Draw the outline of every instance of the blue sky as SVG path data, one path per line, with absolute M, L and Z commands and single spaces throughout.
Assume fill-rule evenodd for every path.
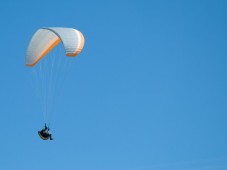
M 30 170 L 48 169 L 59 170 L 65 169 L 70 170 L 178 170 L 187 169 L 220 170 L 227 169 L 227 139 L 226 135 L 227 125 L 227 47 L 227 2 L 219 0 L 199 0 L 171 1 L 163 0 L 149 1 L 144 0 L 78 1 L 74 0 L 44 1 L 22 1 L 0 1 L 1 38 L 0 47 L 1 52 L 0 75 L 1 79 L 0 92 L 0 128 L 2 132 L 0 150 L 0 169 L 9 170 L 13 169 Z M 84 50 L 74 61 L 70 72 L 62 90 L 62 94 L 55 107 L 55 112 L 52 118 L 52 131 L 55 141 L 41 141 L 36 132 L 43 127 L 43 119 L 32 85 L 31 70 L 24 66 L 27 46 L 34 33 L 39 27 L 58 26 L 76 28 L 84 34 L 86 40 Z

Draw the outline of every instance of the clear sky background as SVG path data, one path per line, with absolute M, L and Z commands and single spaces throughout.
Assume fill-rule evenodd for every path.
M 227 18 L 227 0 L 175 0 L 171 1 L 165 0 L 93 0 L 64 0 L 11 1 L 6 0 L 0 2 L 1 39 L 0 44 L 1 55 L 0 70 L 0 127 L 1 131 L 0 152 L 0 170 L 7 170 L 151 170 L 227 170 Z M 84 49 L 80 55 L 76 58 L 68 77 L 62 90 L 63 94 L 55 106 L 55 112 L 52 118 L 52 131 L 55 141 L 42 141 L 36 133 L 43 127 L 43 118 L 32 87 L 31 71 L 24 66 L 27 46 L 34 33 L 39 27 L 58 26 L 76 28 L 84 34 L 86 40 Z

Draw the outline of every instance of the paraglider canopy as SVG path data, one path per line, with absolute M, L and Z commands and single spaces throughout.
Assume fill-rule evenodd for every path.
M 46 54 L 50 51 L 61 41 L 63 43 L 66 55 L 74 57 L 80 53 L 83 48 L 84 44 L 84 38 L 81 32 L 75 29 L 71 28 L 51 27 L 47 28 L 42 28 L 36 31 L 31 40 L 28 47 L 26 57 L 26 66 L 30 66 L 31 67 L 38 63 Z

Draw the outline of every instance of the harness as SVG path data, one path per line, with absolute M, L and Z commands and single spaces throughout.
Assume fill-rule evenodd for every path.
M 41 139 L 42 138 L 44 140 L 48 140 L 49 139 L 49 135 L 47 134 L 42 133 L 42 131 L 38 131 L 38 133 Z

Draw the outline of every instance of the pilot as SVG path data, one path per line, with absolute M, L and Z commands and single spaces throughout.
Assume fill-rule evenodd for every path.
M 49 131 L 50 129 L 46 126 L 46 122 L 45 125 L 44 130 L 43 128 L 40 132 L 39 130 L 38 133 L 41 139 L 46 140 L 51 139 L 49 140 L 53 140 L 52 135 Z

